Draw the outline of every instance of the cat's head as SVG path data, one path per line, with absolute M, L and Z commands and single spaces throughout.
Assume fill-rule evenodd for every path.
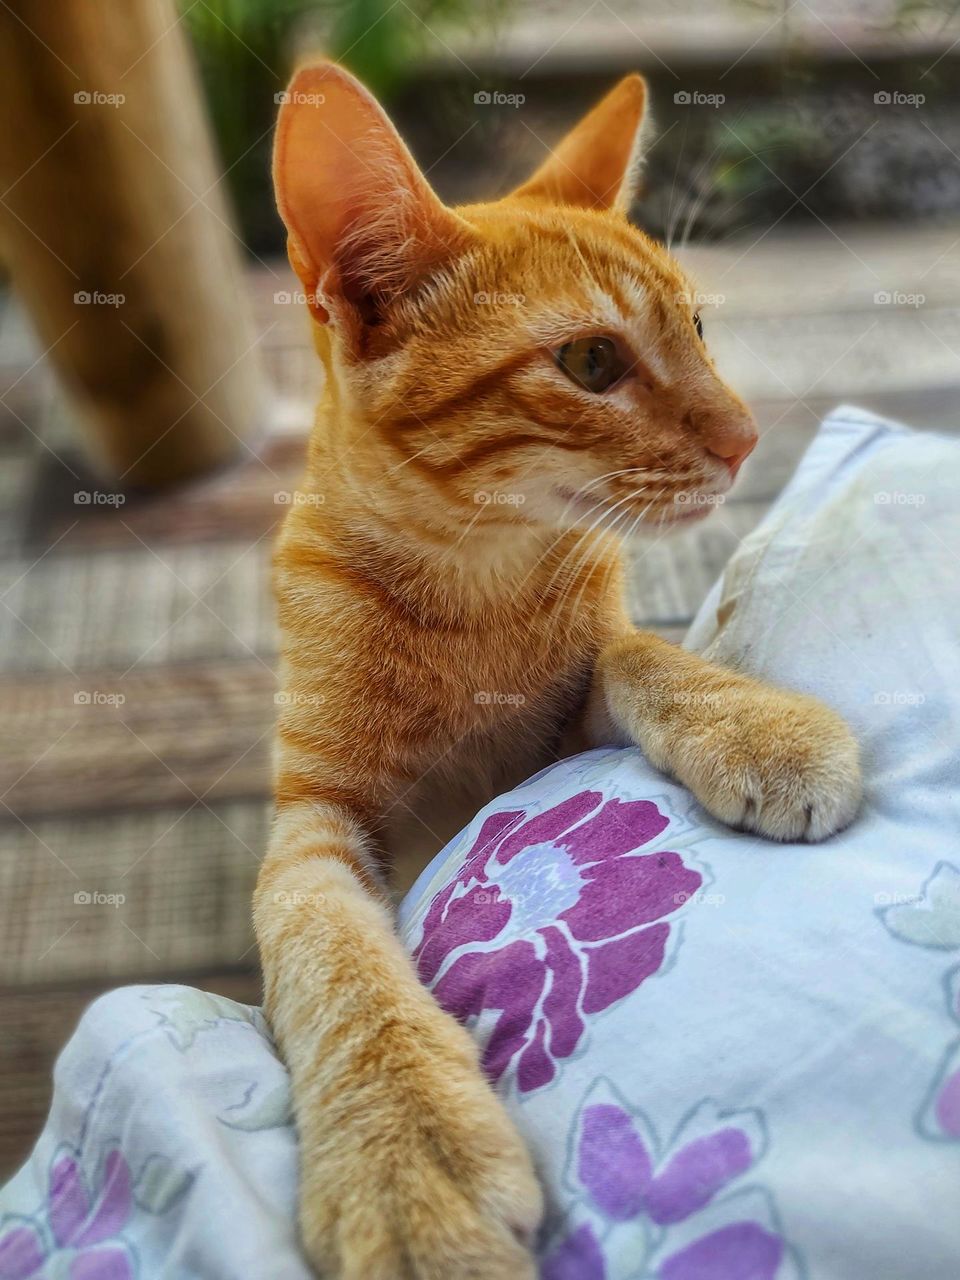
M 440 202 L 375 99 L 343 68 L 323 63 L 299 71 L 285 96 L 277 129 L 274 172 L 279 209 L 287 228 L 290 259 L 304 286 L 328 375 L 328 417 L 337 422 L 337 446 L 355 470 L 415 511 L 427 505 L 448 527 L 585 523 L 605 512 L 607 528 L 670 523 L 709 511 L 757 440 L 747 408 L 718 376 L 704 343 L 690 285 L 667 251 L 629 224 L 626 215 L 640 158 L 646 87 L 640 76 L 627 76 L 573 129 L 526 183 L 502 200 L 451 209 Z

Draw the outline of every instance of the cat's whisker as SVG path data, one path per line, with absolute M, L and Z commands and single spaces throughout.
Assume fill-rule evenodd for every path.
M 387 469 L 384 475 L 389 476 L 394 474 L 398 471 L 426 453 L 434 446 L 432 440 L 422 448 Z
M 546 583 L 542 589 L 541 593 L 544 598 L 548 595 L 554 583 L 565 571 L 578 554 L 582 546 L 586 543 L 588 554 L 593 545 L 592 535 L 605 518 L 614 510 L 606 506 L 606 499 L 592 509 L 591 514 L 602 506 L 604 508 L 599 516 L 590 527 L 582 532 L 575 542 L 564 554 Z M 572 531 L 566 530 L 567 535 Z
M 677 189 L 677 184 L 686 144 L 688 128 L 688 123 L 685 119 L 681 136 L 681 144 L 678 154 L 667 207 L 667 217 L 665 223 L 665 243 L 667 251 L 670 252 L 672 244 L 676 221 L 674 214 L 674 205 Z
M 569 611 L 569 616 L 577 617 L 584 594 L 588 585 L 592 580 L 593 574 L 589 573 L 584 575 L 576 598 L 571 605 L 567 604 Z M 611 576 L 619 571 L 619 566 L 615 560 L 599 561 L 599 567 L 604 574 L 603 583 L 604 590 Z M 623 536 L 617 528 L 621 521 L 629 518 L 629 511 L 624 511 L 619 513 L 614 519 L 613 523 L 605 532 L 619 537 Z M 570 588 L 571 589 L 586 562 L 585 557 L 583 562 L 579 565 L 575 574 L 571 577 Z M 568 592 L 559 597 L 563 601 L 568 601 Z
M 560 518 L 565 519 L 577 500 L 584 501 L 586 492 L 596 484 L 602 482 L 598 480 L 574 492 L 564 508 Z M 604 503 L 613 500 L 614 494 L 606 494 L 595 503 L 583 518 L 586 519 Z M 637 493 L 645 492 L 645 486 L 632 492 Z M 621 477 L 623 473 L 610 473 L 614 477 Z
M 649 468 L 642 467 L 629 467 L 620 469 L 606 473 L 589 482 L 578 491 L 578 494 L 582 494 L 603 481 L 617 479 L 632 474 L 649 473 Z
M 606 506 L 609 499 L 603 498 L 591 508 L 586 518 L 590 517 L 595 511 L 604 508 L 598 518 L 587 530 L 583 531 L 572 547 L 564 554 L 544 588 L 542 593 L 545 597 L 559 575 L 600 523 L 613 509 Z M 568 529 L 563 531 L 553 545 L 573 531 Z M 524 584 L 529 579 L 530 573 L 524 580 Z
M 569 594 L 586 564 L 587 554 L 577 566 L 576 571 L 571 574 L 569 584 L 566 591 L 561 595 L 560 600 L 565 602 L 565 612 L 569 612 L 569 616 L 578 616 L 580 605 L 587 587 L 593 576 L 592 572 L 584 575 L 576 598 L 572 605 L 569 602 Z M 609 528 L 605 529 L 605 533 L 622 538 L 623 536 L 618 527 L 622 520 L 629 519 L 630 514 L 627 509 L 617 514 Z M 616 561 L 601 561 L 599 567 L 605 570 L 604 587 L 608 577 L 619 570 Z
M 592 536 L 605 519 L 624 503 L 635 499 L 641 491 L 636 491 L 627 495 L 612 506 L 605 509 L 591 527 L 585 531 L 575 545 L 564 557 L 544 589 L 545 596 L 559 574 L 566 568 L 568 581 L 558 600 L 558 605 L 566 599 L 588 558 L 593 546 Z M 568 567 L 586 541 L 587 544 L 583 553 L 576 562 L 576 567 L 572 571 Z M 625 516 L 629 515 L 629 510 L 619 513 Z M 606 533 L 612 532 L 612 528 L 602 531 Z M 613 528 L 619 520 L 618 516 Z
M 716 180 L 708 182 L 701 190 L 700 194 L 691 203 L 685 223 L 679 246 L 681 250 L 686 247 L 695 222 L 706 201 L 716 188 Z M 689 185 L 691 193 L 700 184 L 704 170 L 711 164 L 726 139 L 722 136 L 709 154 L 700 164 Z M 742 109 L 730 127 L 734 130 L 741 121 L 745 113 Z
M 563 527 L 557 533 L 531 567 L 520 584 L 519 591 L 523 588 L 539 567 L 556 546 L 573 531 L 571 527 Z M 597 478 L 581 488 L 566 505 L 560 516 L 565 517 L 570 510 L 576 497 L 581 497 L 590 488 L 608 478 L 618 477 L 626 474 L 646 471 L 641 467 L 619 469 Z M 610 499 L 604 495 L 590 507 L 583 519 L 588 519 Z M 579 540 L 574 549 L 579 545 Z

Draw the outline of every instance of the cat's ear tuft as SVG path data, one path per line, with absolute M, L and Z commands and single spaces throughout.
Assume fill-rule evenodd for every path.
M 563 139 L 530 179 L 512 193 L 516 196 L 536 198 L 555 204 L 626 212 L 635 193 L 642 155 L 642 136 L 647 96 L 646 83 L 638 73 L 623 78 Z
M 290 261 L 302 281 L 316 319 L 323 323 L 330 317 L 328 303 L 345 298 L 367 321 L 442 262 L 468 248 L 471 229 L 437 198 L 380 105 L 355 78 L 338 65 L 323 63 L 300 68 L 282 97 L 274 148 L 273 173 L 278 208 L 287 230 Z

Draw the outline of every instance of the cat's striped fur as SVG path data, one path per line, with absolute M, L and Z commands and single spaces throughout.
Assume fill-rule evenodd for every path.
M 748 411 L 719 378 L 696 331 L 688 284 L 670 256 L 626 221 L 645 97 L 642 80 L 629 76 L 581 123 L 526 185 L 505 200 L 449 211 L 439 203 L 374 100 L 341 68 L 319 64 L 297 73 L 279 121 L 274 173 L 292 261 L 304 284 L 325 379 L 299 502 L 291 507 L 276 550 L 276 587 L 283 638 L 283 704 L 278 735 L 275 827 L 254 900 L 269 1016 L 292 1074 L 301 1152 L 301 1231 L 308 1256 L 322 1274 L 353 1280 L 515 1280 L 535 1274 L 530 1254 L 541 1203 L 530 1159 L 479 1071 L 473 1042 L 423 991 L 395 936 L 385 884 L 403 846 L 426 856 L 478 805 L 578 741 L 631 741 L 684 782 L 714 815 L 773 837 L 825 837 L 853 816 L 860 792 L 856 748 L 842 722 L 816 702 L 759 685 L 633 630 L 624 612 L 621 538 L 638 527 L 661 528 L 725 491 L 757 436 Z M 629 353 L 629 372 L 601 395 L 586 390 L 557 367 L 556 352 L 566 341 L 609 334 Z

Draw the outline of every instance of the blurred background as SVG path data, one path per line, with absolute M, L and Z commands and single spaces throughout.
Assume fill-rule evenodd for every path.
M 650 79 L 655 121 L 636 222 L 672 245 L 699 282 L 706 338 L 725 373 L 753 405 L 763 437 L 732 499 L 703 526 L 638 550 L 632 590 L 636 620 L 677 639 L 732 550 L 763 516 L 829 407 L 852 400 L 926 428 L 955 429 L 960 380 L 960 3 L 950 0 L 266 0 L 9 0 L 0 7 L 0 87 L 7 127 L 0 146 L 0 707 L 0 1177 L 25 1157 L 48 1104 L 51 1063 L 87 1001 L 118 983 L 181 980 L 255 1003 L 260 994 L 248 905 L 267 826 L 276 639 L 269 589 L 270 539 L 294 493 L 319 377 L 272 202 L 268 160 L 278 95 L 299 52 L 322 48 L 359 73 L 386 104 L 441 197 L 457 202 L 503 193 L 535 167 L 567 126 L 622 73 L 638 68 Z

